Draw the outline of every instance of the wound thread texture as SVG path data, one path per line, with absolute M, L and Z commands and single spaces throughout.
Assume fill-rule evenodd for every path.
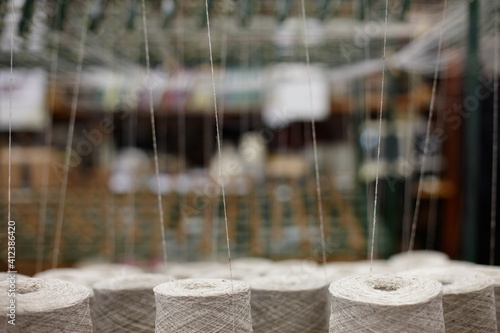
M 291 275 L 285 276 L 272 276 L 259 278 L 252 281 L 251 310 L 252 308 L 253 329 L 255 333 L 286 332 L 290 333 L 295 332 L 299 333 L 312 332 L 327 332 L 329 311 L 327 305 L 328 286 L 325 282 L 324 277 L 316 275 Z
M 341 333 L 374 333 L 378 332 L 382 333 L 444 333 L 444 326 L 442 302 L 442 285 L 437 281 L 420 277 L 403 277 L 388 275 L 372 274 L 368 275 L 356 275 L 343 278 L 332 283 L 329 288 L 332 299 L 330 322 L 330 332 Z
M 157 312 L 156 319 L 156 333 L 171 332 L 181 332 L 185 333 L 198 332 L 233 332 L 237 333 L 252 332 L 252 321 L 250 309 L 250 285 L 246 282 L 234 280 L 232 282 L 228 280 L 198 278 L 173 281 L 161 284 L 154 288 Z
M 172 279 L 169 276 L 160 274 L 148 274 L 144 273 L 135 275 L 118 277 L 110 279 L 94 284 L 94 294 L 95 300 L 92 313 L 92 317 L 94 326 L 94 331 L 101 333 L 111 332 L 150 333 L 155 331 L 155 318 L 156 312 L 153 288 L 158 285 Z
M 500 267 L 494 266 L 490 266 L 478 265 L 470 267 L 476 271 L 489 277 L 493 279 L 494 284 L 494 288 L 495 304 L 496 310 L 497 330 L 500 331 Z
M 444 267 L 440 268 L 422 269 L 405 272 L 405 274 L 417 275 L 435 279 L 443 284 L 443 309 L 446 331 L 448 333 L 466 333 L 489 332 L 497 332 L 496 312 L 493 285 L 493 280 L 486 275 L 476 272 L 471 269 L 467 269 L 452 267 Z
M 0 332 L 17 333 L 57 333 L 61 332 L 92 333 L 92 328 L 89 305 L 89 301 L 90 293 L 88 289 L 80 285 L 68 282 L 58 280 L 40 279 L 34 278 L 32 279 L 19 279 L 16 283 L 16 300 L 15 325 L 4 323 L 0 324 Z M 0 297 L 0 304 L 2 317 L 6 320 L 9 309 L 8 308 L 10 297 Z M 10 286 L 8 281 L 2 281 L 0 284 L 0 294 L 7 295 Z

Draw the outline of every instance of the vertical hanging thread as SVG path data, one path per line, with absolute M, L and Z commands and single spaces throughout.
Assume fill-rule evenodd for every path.
M 161 284 L 154 288 L 156 303 L 156 333 L 179 332 L 187 333 L 210 332 L 232 332 L 243 333 L 252 332 L 252 321 L 250 307 L 250 287 L 248 283 L 241 281 L 231 281 L 219 279 L 203 279 L 189 279 L 173 281 Z
M 332 283 L 329 288 L 332 299 L 330 322 L 330 333 L 349 333 L 353 332 L 364 333 L 382 332 L 389 333 L 444 333 L 444 327 L 442 300 L 442 285 L 437 281 L 420 277 L 405 277 L 374 274 L 366 275 L 356 275 L 343 278 Z
M 312 137 L 314 160 L 316 187 L 316 192 L 318 204 L 318 215 L 320 223 L 320 231 L 322 254 L 323 267 L 326 265 L 326 251 L 324 225 L 323 210 L 321 196 L 321 189 L 319 171 L 317 144 L 316 133 L 315 118 L 313 104 L 313 99 L 310 70 L 310 61 L 308 39 L 308 35 L 305 5 L 304 0 L 301 0 L 302 21 L 304 33 L 304 43 L 306 58 L 306 62 L 308 81 L 309 103 L 311 118 L 311 125 Z M 326 267 L 324 271 L 326 277 Z
M 438 52 L 435 65 L 433 83 L 429 108 L 426 131 L 424 146 L 424 150 L 421 163 L 420 173 L 416 200 L 409 245 L 408 252 L 410 253 L 413 251 L 416 233 L 416 226 L 417 224 L 420 206 L 423 183 L 424 170 L 426 159 L 428 154 L 430 137 L 432 118 L 433 118 L 438 75 L 441 57 L 444 25 L 447 4 L 447 0 L 444 0 L 441 22 L 440 23 L 440 28 L 438 46 Z
M 154 112 L 152 88 L 151 76 L 149 52 L 148 35 L 146 15 L 145 0 L 142 0 L 142 19 L 144 36 L 147 73 L 148 81 L 149 102 L 150 116 L 152 132 L 152 136 L 154 155 L 155 172 L 157 184 L 157 196 L 159 215 L 160 230 L 162 239 L 163 260 L 167 263 L 167 248 L 163 213 L 161 189 L 159 171 L 158 153 L 156 135 L 155 116 Z
M 212 44 L 211 37 L 209 11 L 208 0 L 205 0 L 205 5 L 207 24 L 207 29 L 209 49 L 210 67 L 211 71 L 212 89 L 214 109 L 215 122 L 216 128 L 216 136 L 218 155 L 219 178 L 218 182 L 222 192 L 222 197 L 224 214 L 224 218 L 226 238 L 226 242 L 228 257 L 228 264 L 230 272 L 230 276 L 232 276 L 231 257 L 230 250 L 229 231 L 228 227 L 227 206 L 226 201 L 225 188 L 222 171 L 223 170 L 221 148 L 221 141 L 222 139 L 220 135 L 217 101 L 213 60 Z
M 70 160 L 71 156 L 71 149 L 73 140 L 78 100 L 82 73 L 83 61 L 85 50 L 87 31 L 91 1 L 87 0 L 86 5 L 86 10 L 83 18 L 77 64 L 74 87 L 72 94 L 72 99 L 68 132 L 65 150 L 65 160 L 63 172 L 63 177 L 60 192 L 60 197 L 57 218 L 54 247 L 52 261 L 52 266 L 53 268 L 57 267 L 59 256 L 62 233 L 62 228 L 64 216 L 65 204 Z
M 384 92 L 385 78 L 386 56 L 387 34 L 388 10 L 388 0 L 386 0 L 385 3 L 384 35 L 382 60 L 383 60 L 382 68 L 381 89 L 381 93 L 379 113 L 378 126 L 378 133 L 377 154 L 376 171 L 375 186 L 375 190 L 373 208 L 373 219 L 371 235 L 370 261 L 373 262 L 374 254 L 374 248 L 376 225 L 377 217 L 376 219 L 377 212 L 378 190 L 379 177 L 380 161 L 382 126 L 383 112 Z M 372 271 L 372 266 L 370 266 L 370 274 Z

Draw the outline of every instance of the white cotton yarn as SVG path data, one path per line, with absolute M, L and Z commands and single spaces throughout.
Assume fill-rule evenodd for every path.
M 269 267 L 265 273 L 265 276 L 285 276 L 311 274 L 315 274 L 319 266 L 315 261 L 304 259 L 289 259 L 275 262 Z
M 251 298 L 253 329 L 256 333 L 263 332 L 267 333 L 274 332 L 302 333 L 311 332 L 327 332 L 329 311 L 327 307 L 328 295 L 327 289 L 328 285 L 326 281 L 315 273 L 312 275 L 307 274 L 299 275 L 269 276 L 256 279 L 251 282 L 252 291 Z
M 256 278 L 260 276 L 253 269 L 249 268 L 246 269 L 241 267 L 237 268 L 233 267 L 230 271 L 229 267 L 225 267 L 225 269 L 220 269 L 205 273 L 203 277 L 208 278 L 227 279 L 240 280 L 249 282 Z
M 369 274 L 365 275 L 355 275 L 343 278 L 332 283 L 329 288 L 332 299 L 331 300 L 330 332 L 341 333 L 378 333 L 440 333 L 444 332 L 444 325 L 442 303 L 442 285 L 437 281 L 420 277 L 408 276 L 399 276 L 376 274 Z
M 211 261 L 195 261 L 197 262 L 173 263 L 161 264 L 157 267 L 155 271 L 159 273 L 164 273 L 177 279 L 184 279 L 204 277 L 209 273 L 215 271 L 219 271 L 228 268 L 227 264 L 223 264 L 219 262 Z
M 449 264 L 450 260 L 447 254 L 441 252 L 428 250 L 415 250 L 410 252 L 403 252 L 392 255 L 388 260 L 388 264 L 393 271 L 402 271 L 410 269 L 433 267 L 437 267 Z
M 434 279 L 443 284 L 443 297 L 442 297 L 445 325 L 447 333 L 458 333 L 497 332 L 496 310 L 493 286 L 493 280 L 487 276 L 470 269 L 466 269 L 449 266 L 451 267 L 434 268 L 413 270 L 403 273 L 406 275 L 416 275 Z
M 81 270 L 93 274 L 108 278 L 136 274 L 140 274 L 145 272 L 142 268 L 136 266 L 116 263 L 99 263 L 85 262 L 81 262 L 75 267 Z
M 170 332 L 195 333 L 202 332 L 206 333 L 219 332 L 232 332 L 239 333 L 252 332 L 252 321 L 250 309 L 250 286 L 247 282 L 232 280 L 198 278 L 172 281 L 161 284 L 154 288 L 157 312 L 156 317 L 156 333 Z
M 500 267 L 496 266 L 492 266 L 478 265 L 472 266 L 469 263 L 469 269 L 473 269 L 475 271 L 486 275 L 492 279 L 494 284 L 495 305 L 496 309 L 497 329 L 500 332 Z
M 143 273 L 128 276 L 124 276 L 108 279 L 94 284 L 94 305 L 92 311 L 92 318 L 95 332 L 99 333 L 116 332 L 151 333 L 155 331 L 155 316 L 156 312 L 153 288 L 158 285 L 172 279 L 168 275 Z
M 241 258 L 237 258 L 231 261 L 232 268 L 237 270 L 239 269 L 252 271 L 252 274 L 256 276 L 262 276 L 266 274 L 273 266 L 273 262 L 269 259 L 258 257 L 243 257 Z
M 374 260 L 372 264 L 369 260 L 365 260 L 361 261 L 341 261 L 327 262 L 325 268 L 326 268 L 328 279 L 332 282 L 340 278 L 352 275 L 360 275 L 369 273 L 371 268 L 373 273 L 386 274 L 393 272 L 393 268 L 384 260 Z M 319 269 L 320 273 L 323 268 L 321 266 Z
M 15 326 L 2 322 L 0 325 L 0 332 L 19 333 L 58 333 L 62 332 L 85 333 L 92 333 L 92 328 L 89 305 L 89 300 L 90 294 L 88 289 L 80 285 L 60 280 L 55 280 L 32 278 L 27 279 L 19 279 L 16 283 L 16 295 Z M 9 288 L 9 281 L 2 281 L 0 284 L 0 292 L 2 296 L 0 300 L 1 315 L 5 320 L 9 310 L 7 309 L 10 299 L 7 295 Z
M 92 285 L 96 282 L 101 280 L 105 277 L 101 274 L 97 274 L 79 269 L 73 268 L 56 268 L 52 269 L 49 269 L 38 273 L 33 276 L 37 278 L 52 279 L 56 279 L 76 283 L 87 287 L 92 291 Z

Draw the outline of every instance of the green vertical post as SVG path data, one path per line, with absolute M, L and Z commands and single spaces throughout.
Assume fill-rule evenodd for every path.
M 20 36 L 26 36 L 29 31 L 30 24 L 34 13 L 35 7 L 35 1 L 33 0 L 26 0 L 22 10 L 22 14 L 21 18 L 19 22 L 18 30 Z
M 318 8 L 319 12 L 319 19 L 323 21 L 327 17 L 328 9 L 330 2 L 330 0 L 319 0 Z
M 137 0 L 131 0 L 129 4 L 129 10 L 128 17 L 126 23 L 126 27 L 128 31 L 133 31 L 134 29 L 135 22 L 135 18 L 137 14 L 137 9 L 136 11 L 137 4 Z
M 359 3 L 359 8 L 358 17 L 361 21 L 365 20 L 365 4 L 366 0 L 360 0 Z
M 478 83 L 479 61 L 478 55 L 479 45 L 479 0 L 471 0 L 469 6 L 468 48 L 466 62 L 465 83 L 464 110 L 469 116 L 464 123 L 464 161 L 465 165 L 464 180 L 464 202 L 462 240 L 463 256 L 465 260 L 475 261 L 477 253 L 476 245 L 477 241 L 477 229 L 476 224 L 478 209 L 479 151 L 480 118 L 479 101 L 475 95 L 475 91 Z
M 58 11 L 54 18 L 54 29 L 57 30 L 62 31 L 64 27 L 64 23 L 66 19 L 67 9 L 68 5 L 71 0 L 63 0 L 59 2 Z
M 406 14 L 410 6 L 410 0 L 404 0 L 402 5 L 401 10 L 400 20 L 403 21 L 405 20 Z

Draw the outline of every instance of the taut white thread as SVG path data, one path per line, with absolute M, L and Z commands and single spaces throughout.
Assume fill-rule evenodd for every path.
M 378 138 L 377 151 L 376 174 L 375 185 L 375 189 L 373 209 L 373 219 L 371 239 L 370 262 L 373 262 L 374 252 L 374 246 L 376 226 L 377 200 L 378 202 L 378 191 L 379 175 L 380 161 L 382 126 L 383 112 L 384 90 L 385 78 L 386 56 L 387 33 L 388 11 L 388 0 L 385 0 L 385 11 L 384 30 L 383 53 L 382 59 L 383 59 L 382 71 L 381 86 L 381 94 L 379 114 Z M 370 266 L 370 274 L 372 271 L 372 266 Z
M 414 213 L 411 233 L 408 251 L 411 255 L 414 245 L 416 231 L 416 227 L 418 219 L 421 197 L 422 188 L 423 184 L 423 177 L 425 164 L 428 153 L 428 149 L 430 138 L 430 132 L 433 114 L 434 114 L 434 108 L 438 74 L 439 72 L 439 66 L 441 57 L 443 30 L 444 23 L 445 17 L 446 12 L 447 0 L 444 0 L 443 10 L 442 17 L 440 25 L 440 30 L 438 46 L 438 52 L 435 66 L 431 98 L 427 123 L 425 141 L 424 146 L 424 150 L 421 163 L 420 174 Z
M 207 23 L 207 28 L 209 47 L 210 63 L 212 83 L 212 91 L 213 95 L 214 109 L 216 128 L 216 135 L 218 152 L 219 170 L 219 184 L 221 188 L 224 213 L 224 217 L 226 237 L 226 241 L 228 256 L 228 263 L 230 271 L 230 276 L 232 277 L 231 259 L 229 238 L 228 225 L 227 210 L 226 203 L 225 190 L 222 172 L 221 142 L 219 127 L 218 113 L 216 92 L 214 72 L 213 59 L 211 36 L 210 27 L 209 13 L 208 0 L 205 0 L 206 13 Z
M 164 262 L 167 262 L 167 250 L 163 211 L 161 190 L 159 172 L 158 154 L 157 149 L 156 132 L 154 114 L 153 99 L 152 92 L 152 88 L 150 65 L 149 53 L 148 36 L 146 18 L 145 0 L 142 0 L 142 16 L 144 36 L 145 46 L 145 51 L 147 67 L 148 86 L 149 96 L 149 103 L 150 113 L 152 132 L 152 136 L 154 153 L 154 157 L 155 171 L 157 183 L 157 195 L 159 214 L 159 218 L 162 241 L 163 257 Z
M 65 153 L 65 161 L 61 186 L 60 197 L 57 219 L 54 247 L 52 262 L 52 267 L 55 268 L 58 264 L 63 221 L 67 187 L 69 169 L 69 165 L 71 154 L 71 148 L 73 140 L 76 115 L 78 103 L 78 98 L 81 80 L 83 63 L 89 15 L 91 5 L 91 1 L 87 0 L 85 13 L 82 25 L 82 32 L 80 41 L 76 72 L 75 83 L 73 91 L 67 139 Z
M 304 43 L 306 58 L 306 62 L 308 81 L 308 87 L 311 118 L 311 126 L 312 134 L 313 148 L 315 171 L 316 188 L 318 204 L 318 215 L 320 223 L 320 232 L 322 252 L 322 258 L 323 266 L 326 266 L 326 250 L 324 230 L 323 208 L 322 207 L 321 192 L 318 157 L 317 146 L 316 133 L 315 118 L 313 106 L 313 100 L 311 80 L 310 69 L 310 61 L 308 41 L 307 42 L 308 35 L 306 15 L 304 0 L 301 0 L 302 17 L 304 33 Z M 326 267 L 324 267 L 324 274 L 326 280 Z
M 160 284 L 154 288 L 156 303 L 156 333 L 177 332 L 189 333 L 208 332 L 234 332 L 243 333 L 252 332 L 252 323 L 250 307 L 250 287 L 248 283 L 241 281 L 230 281 L 219 279 L 184 279 Z

